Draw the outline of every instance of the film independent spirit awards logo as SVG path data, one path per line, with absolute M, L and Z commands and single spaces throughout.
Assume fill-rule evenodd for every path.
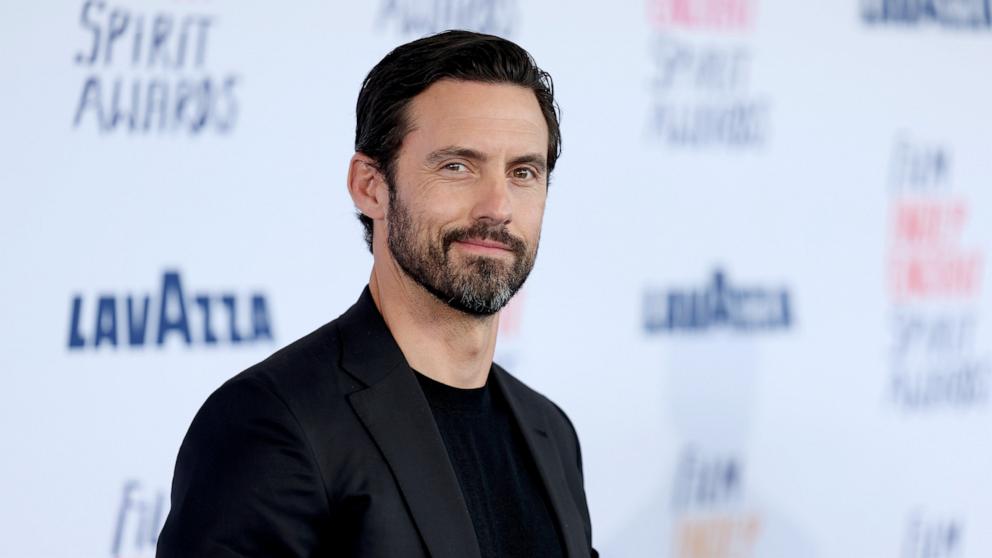
M 648 83 L 650 102 L 645 118 L 647 138 L 668 147 L 693 150 L 738 150 L 761 147 L 767 143 L 771 134 L 772 104 L 768 95 L 752 85 L 755 56 L 750 43 L 758 11 L 758 0 L 647 0 L 646 19 L 652 30 L 648 51 L 651 70 Z
M 99 0 L 88 0 L 81 3 L 78 14 L 79 44 L 72 60 L 81 71 L 82 82 L 76 98 L 72 121 L 73 128 L 96 130 L 104 135 L 125 133 L 133 135 L 184 135 L 227 134 L 236 126 L 239 112 L 238 93 L 241 77 L 229 69 L 217 70 L 211 59 L 211 49 L 224 37 L 217 32 L 221 22 L 217 15 L 200 11 L 201 3 L 173 2 L 170 8 L 150 10 L 137 6 L 117 5 Z
M 899 410 L 925 412 L 947 409 L 964 410 L 988 406 L 992 389 L 992 356 L 980 341 L 985 271 L 985 252 L 973 234 L 974 224 L 982 219 L 979 209 L 963 192 L 957 191 L 953 178 L 954 152 L 950 144 L 915 139 L 903 133 L 896 138 L 890 165 L 889 192 L 889 248 L 885 263 L 891 316 L 890 369 L 889 399 Z

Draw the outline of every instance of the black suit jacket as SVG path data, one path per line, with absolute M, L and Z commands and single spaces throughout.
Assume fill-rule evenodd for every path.
M 360 298 L 345 314 L 228 381 L 208 398 L 194 419 L 180 449 L 174 473 L 171 510 L 158 540 L 157 557 L 397 557 L 478 558 L 479 551 L 473 524 L 431 410 L 416 379 L 366 289 Z M 584 492 L 579 444 L 570 420 L 551 402 L 494 364 L 491 372 L 519 425 L 543 480 L 568 558 L 592 557 L 590 521 Z

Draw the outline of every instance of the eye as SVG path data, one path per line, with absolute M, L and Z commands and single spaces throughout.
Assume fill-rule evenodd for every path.
M 512 174 L 514 178 L 524 180 L 529 180 L 535 178 L 536 174 L 534 170 L 530 168 L 526 167 L 520 167 L 513 169 Z
M 459 173 L 464 172 L 468 170 L 467 166 L 463 163 L 457 162 L 450 162 L 443 165 L 442 169 L 445 170 Z

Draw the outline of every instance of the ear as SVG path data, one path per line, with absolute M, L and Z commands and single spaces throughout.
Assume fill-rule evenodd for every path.
M 362 214 L 374 220 L 383 219 L 388 205 L 388 189 L 385 180 L 374 159 L 360 152 L 356 152 L 351 159 L 348 174 L 348 190 L 355 206 Z

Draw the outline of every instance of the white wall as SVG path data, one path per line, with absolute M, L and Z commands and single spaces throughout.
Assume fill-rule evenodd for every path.
M 150 556 L 165 513 L 176 451 L 196 408 L 222 381 L 342 312 L 359 294 L 371 265 L 343 183 L 354 134 L 354 103 L 363 75 L 392 47 L 430 31 L 462 26 L 504 34 L 524 45 L 554 77 L 562 115 L 564 154 L 553 177 L 538 267 L 506 317 L 497 359 L 566 409 L 580 432 L 596 545 L 606 557 L 976 557 L 992 555 L 989 293 L 985 260 L 992 234 L 992 95 L 990 1 L 791 2 L 786 0 L 656 0 L 617 3 L 489 0 L 251 3 L 222 0 L 117 1 L 0 4 L 0 239 L 3 263 L 0 367 L 5 388 L 0 407 L 0 557 Z

